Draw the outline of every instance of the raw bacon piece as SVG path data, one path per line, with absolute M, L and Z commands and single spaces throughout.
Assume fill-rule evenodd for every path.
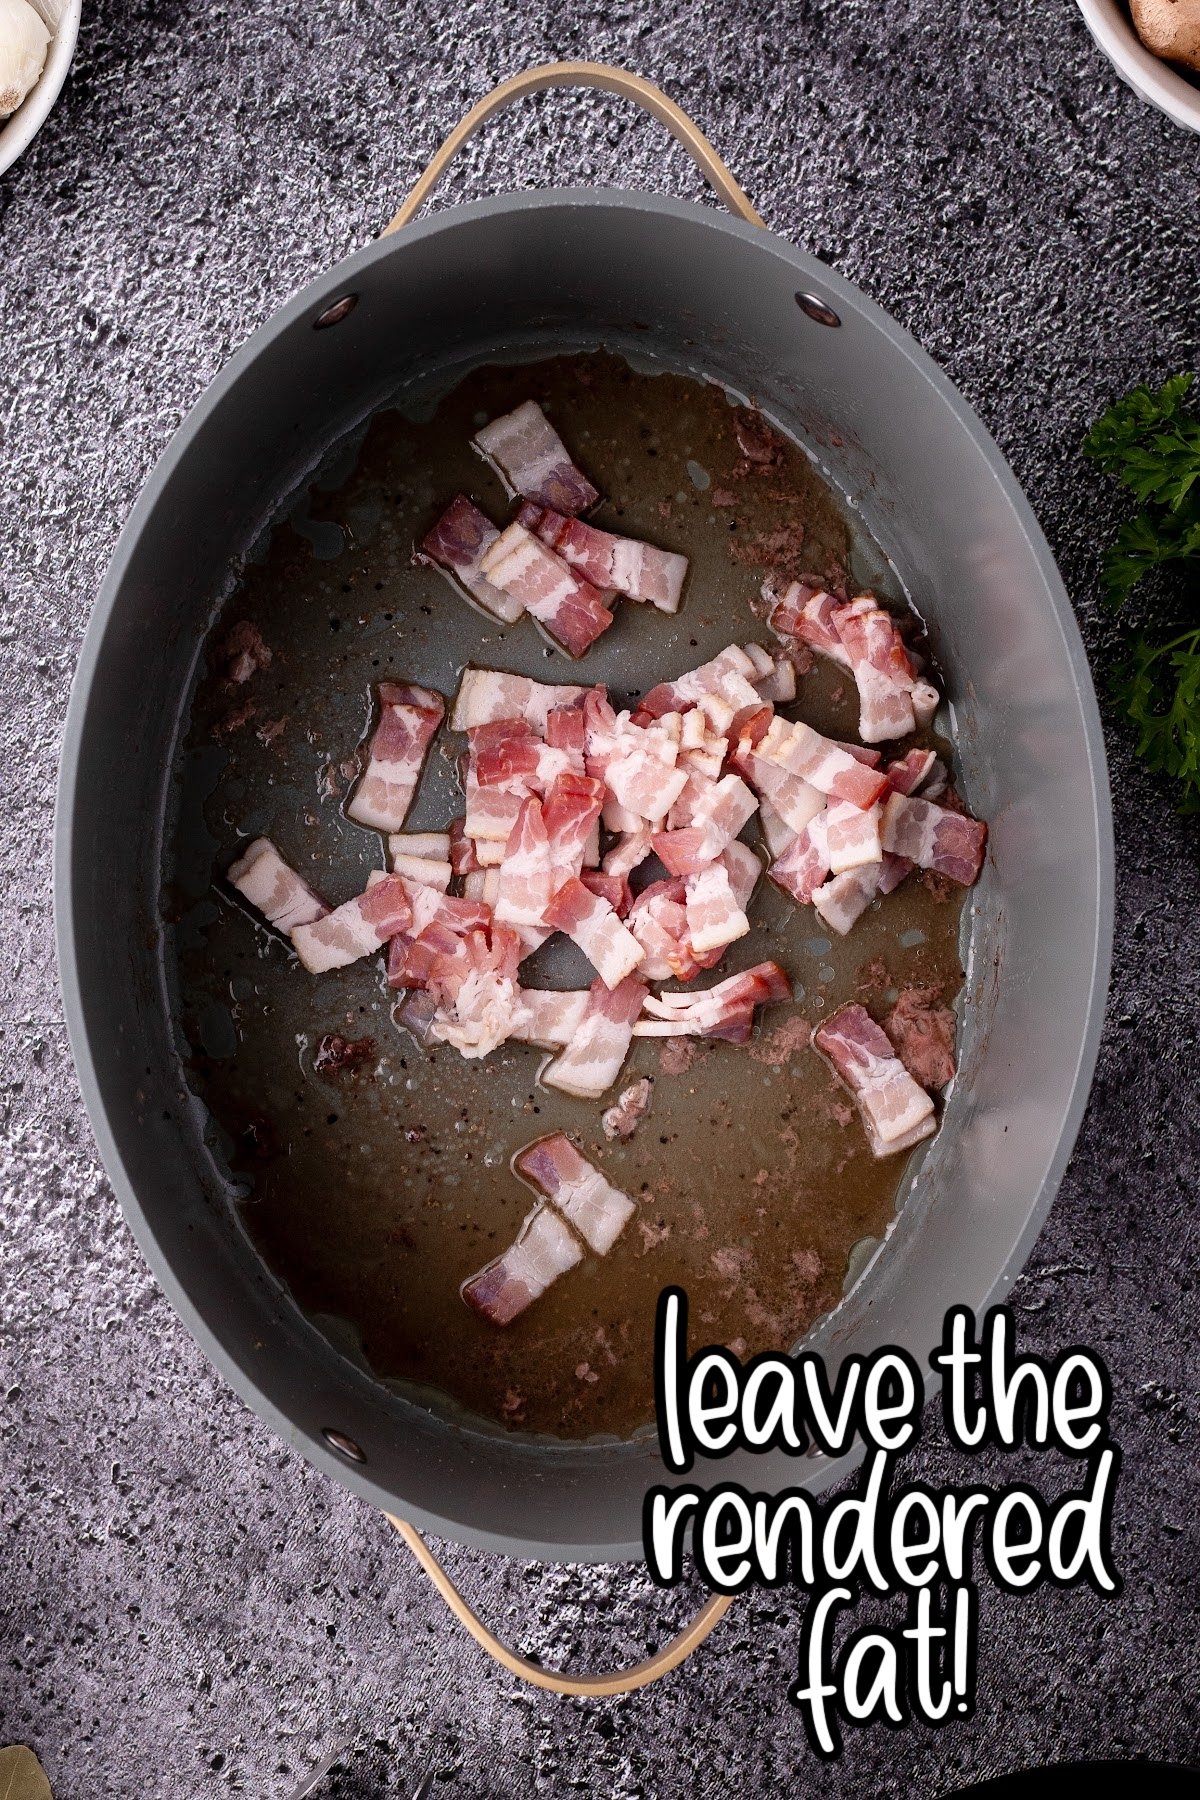
M 516 1156 L 514 1168 L 549 1199 L 597 1255 L 607 1254 L 636 1210 L 633 1200 L 615 1188 L 579 1152 L 567 1136 L 558 1132 L 531 1145 Z
M 388 985 L 393 988 L 425 986 L 428 980 L 434 957 L 456 952 L 458 940 L 476 931 L 486 931 L 492 924 L 492 910 L 486 903 L 465 896 L 461 899 L 442 894 L 434 889 L 413 884 L 406 887 L 412 914 L 410 925 L 390 939 L 387 975 Z
M 851 667 L 850 659 L 834 623 L 834 616 L 843 603 L 818 585 L 794 581 L 780 593 L 769 579 L 762 587 L 763 598 L 770 606 L 768 620 L 769 628 L 781 637 L 798 639 L 847 668 Z
M 499 893 L 495 913 L 497 919 L 516 926 L 539 927 L 553 892 L 554 859 L 540 801 L 531 797 L 523 802 L 507 843 L 500 871 Z
M 498 417 L 477 432 L 473 443 L 519 495 L 562 514 L 573 515 L 589 510 L 599 499 L 599 493 L 574 464 L 561 440 L 536 401 L 528 400 L 506 415 Z
M 783 854 L 775 859 L 769 871 L 770 879 L 802 904 L 811 902 L 814 894 L 829 874 L 828 853 L 825 841 L 824 813 L 817 813 L 804 830 L 797 835 Z
M 713 861 L 708 833 L 702 826 L 692 826 L 675 830 L 655 833 L 651 840 L 654 851 L 671 875 L 685 877 L 698 873 Z
M 653 1078 L 641 1077 L 622 1091 L 616 1103 L 602 1114 L 602 1128 L 607 1139 L 625 1142 L 632 1137 L 642 1119 L 649 1110 L 653 1093 Z
M 874 805 L 888 790 L 887 777 L 864 763 L 848 751 L 801 722 L 789 725 L 776 716 L 757 747 L 756 755 L 802 778 L 823 793 L 835 799 L 848 801 L 865 810 Z
M 298 873 L 288 865 L 268 837 L 260 837 L 252 842 L 227 871 L 227 878 L 249 903 L 280 931 L 289 936 L 296 927 L 310 924 L 326 916 L 330 909 L 313 891 Z
M 906 795 L 912 795 L 922 787 L 932 774 L 939 760 L 933 751 L 913 748 L 904 757 L 888 764 L 886 771 L 890 785 L 896 792 Z
M 644 982 L 632 975 L 611 992 L 600 979 L 591 986 L 588 1005 L 568 1048 L 542 1072 L 542 1082 L 578 1098 L 598 1098 L 616 1080 L 632 1039 L 634 1022 L 641 1011 L 647 990 Z
M 798 688 L 795 664 L 785 655 L 781 655 L 773 661 L 771 669 L 753 684 L 763 700 L 775 705 L 790 703 L 796 699 Z
M 667 713 L 684 711 L 697 704 L 706 696 L 718 696 L 736 710 L 761 705 L 760 697 L 753 684 L 757 672 L 755 664 L 743 648 L 731 644 L 711 661 L 673 680 L 656 685 L 639 702 L 638 713 L 655 719 Z
M 625 879 L 652 854 L 652 835 L 647 825 L 636 830 L 621 833 L 617 842 L 604 857 L 602 866 L 604 873 Z
M 762 872 L 762 864 L 754 850 L 739 840 L 734 840 L 723 851 L 719 860 L 727 870 L 736 904 L 743 910 L 747 908 Z
M 447 968 L 436 962 L 431 971 L 429 985 L 440 1002 L 430 1029 L 431 1039 L 449 1044 L 466 1058 L 483 1058 L 512 1035 L 520 1019 L 521 1003 L 516 978 L 522 947 L 516 932 L 496 923 L 490 937 L 482 931 L 473 932 L 459 944 Z
M 400 831 L 415 793 L 428 749 L 446 711 L 441 695 L 413 684 L 382 682 L 378 684 L 380 718 L 370 742 L 368 765 L 346 808 L 347 816 L 359 824 L 384 832 Z
M 578 1030 L 590 1000 L 590 991 L 586 989 L 564 991 L 521 988 L 521 1015 L 512 1035 L 523 1041 L 549 1048 L 561 1049 L 570 1043 Z
M 401 876 L 376 872 L 376 879 L 369 881 L 366 891 L 315 921 L 294 926 L 290 935 L 303 966 L 314 974 L 346 965 L 378 949 L 385 942 L 408 929 L 414 918 L 405 881 Z
M 506 719 L 522 719 L 539 732 L 545 732 L 551 709 L 566 708 L 583 699 L 587 689 L 576 685 L 543 683 L 524 676 L 503 671 L 470 667 L 463 672 L 450 719 L 450 729 L 461 732 Z
M 452 876 L 451 862 L 393 852 L 390 859 L 392 872 L 402 875 L 407 879 L 421 885 L 434 888 L 444 893 L 448 890 Z
M 821 816 L 824 827 L 824 840 L 830 872 L 837 875 L 867 864 L 881 864 L 883 851 L 880 838 L 881 808 L 877 805 L 865 811 L 844 800 L 830 805 Z
M 900 1061 L 886 1035 L 860 1004 L 852 1003 L 842 1007 L 818 1028 L 813 1037 L 814 1048 L 823 1056 L 856 1099 L 873 1154 L 879 1158 L 907 1149 L 933 1133 L 936 1127 L 933 1104 L 928 1094 L 916 1083 Z
M 450 859 L 450 834 L 446 832 L 433 832 L 417 833 L 391 833 L 388 842 L 389 856 L 404 855 L 428 860 L 443 861 Z
M 581 871 L 579 878 L 588 891 L 605 899 L 619 917 L 625 917 L 632 903 L 633 897 L 631 885 L 626 878 L 594 869 Z
M 643 959 L 643 948 L 618 917 L 614 907 L 601 894 L 591 891 L 578 879 L 571 879 L 560 887 L 542 915 L 545 924 L 570 936 L 592 963 L 601 979 L 610 990 L 619 988 Z
M 776 963 L 768 961 L 729 977 L 699 994 L 666 993 L 646 998 L 644 1010 L 654 1020 L 660 1020 L 682 1034 L 725 1037 L 734 1042 L 746 1041 L 756 1006 L 791 998 L 791 980 Z M 664 1035 L 648 1026 L 637 1035 Z
M 686 908 L 686 888 L 683 880 L 675 879 L 651 884 L 638 895 L 627 917 L 627 926 L 643 948 L 644 958 L 639 971 L 646 979 L 688 981 L 698 972 L 699 966 L 689 947 Z
M 540 1202 L 527 1216 L 514 1245 L 461 1284 L 460 1293 L 467 1305 L 495 1325 L 508 1325 L 548 1289 L 556 1279 L 579 1263 L 583 1254 L 572 1232 L 553 1209 Z
M 451 575 L 473 600 L 487 612 L 507 623 L 514 623 L 525 610 L 519 599 L 496 588 L 481 572 L 482 557 L 500 535 L 498 528 L 461 492 L 424 539 L 414 560 L 434 563 Z
M 482 867 L 477 856 L 474 839 L 467 834 L 465 816 L 453 820 L 447 839 L 447 857 L 455 876 L 466 876 L 477 871 Z
M 725 864 L 717 862 L 686 878 L 686 913 L 689 945 L 696 956 L 722 949 L 748 932 L 750 928 L 749 920 L 738 903 Z
M 846 935 L 878 893 L 882 863 L 869 863 L 832 876 L 812 893 L 812 904 L 822 921 L 838 935 Z
M 667 552 L 643 542 L 612 534 L 532 503 L 521 508 L 517 520 L 600 590 L 615 590 L 636 601 L 648 602 L 670 615 L 678 610 L 689 559 L 681 555 Z
M 770 801 L 765 799 L 760 802 L 759 820 L 764 842 L 772 861 L 782 857 L 795 841 L 797 835 L 775 810 Z M 818 796 L 823 803 L 825 796 Z
M 873 597 L 865 594 L 835 612 L 835 624 L 850 661 L 859 694 L 860 708 L 859 734 L 867 744 L 903 737 L 913 731 L 916 723 L 911 695 L 915 674 L 903 640 L 891 615 L 878 605 Z
M 558 777 L 543 802 L 543 817 L 549 841 L 554 874 L 554 888 L 581 872 L 590 840 L 599 820 L 603 802 L 604 788 L 601 782 L 587 776 L 567 773 Z
M 512 523 L 485 554 L 482 567 L 486 577 L 497 586 L 520 599 L 527 610 L 564 649 L 578 657 L 612 624 L 613 615 L 604 604 L 603 596 L 519 523 Z
M 931 869 L 964 886 L 972 886 L 980 874 L 986 845 L 988 828 L 985 823 L 948 810 L 929 801 L 893 793 L 884 807 L 881 837 L 884 849 L 896 855 L 908 858 L 922 868 Z

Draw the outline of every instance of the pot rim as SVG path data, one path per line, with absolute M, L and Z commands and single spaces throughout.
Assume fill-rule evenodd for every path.
M 269 342 L 305 317 L 314 319 L 352 286 L 355 276 L 385 260 L 403 256 L 405 245 L 470 228 L 479 218 L 559 207 L 599 207 L 687 219 L 785 260 L 806 289 L 883 333 L 917 379 L 928 384 L 966 430 L 1015 513 L 1030 553 L 1043 574 L 1066 651 L 1083 720 L 1094 807 L 1090 824 L 1096 843 L 1096 931 L 1092 945 L 1086 1022 L 1055 1149 L 1024 1227 L 989 1289 L 988 1305 L 1003 1299 L 1020 1271 L 1052 1203 L 1073 1149 L 1090 1091 L 1103 1023 L 1112 948 L 1115 880 L 1111 796 L 1099 711 L 1084 646 L 1064 585 L 1029 502 L 993 439 L 956 387 L 908 332 L 850 281 L 789 241 L 699 203 L 623 189 L 569 187 L 495 196 L 452 207 L 363 246 L 292 294 L 229 358 L 193 404 L 150 471 L 119 536 L 92 609 L 78 657 L 64 728 L 55 810 L 53 887 L 56 943 L 64 1016 L 83 1098 L 103 1165 L 136 1240 L 177 1316 L 225 1381 L 274 1432 L 325 1474 L 384 1512 L 397 1510 L 396 1497 L 376 1484 L 367 1467 L 348 1463 L 329 1448 L 303 1434 L 226 1346 L 206 1316 L 194 1305 L 159 1246 L 106 1116 L 92 1045 L 92 1034 L 76 956 L 73 816 L 90 699 L 102 645 L 138 540 L 192 439 Z M 405 1517 L 423 1531 L 493 1552 L 552 1560 L 640 1561 L 642 1543 L 538 1543 L 502 1536 L 406 1504 Z M 846 1477 L 861 1459 L 861 1451 L 825 1463 L 814 1492 Z M 926 1380 L 927 1402 L 940 1385 L 930 1372 Z

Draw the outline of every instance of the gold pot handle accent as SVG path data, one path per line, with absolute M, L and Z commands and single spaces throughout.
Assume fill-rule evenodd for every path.
M 600 1674 L 572 1675 L 550 1670 L 519 1656 L 492 1633 L 471 1608 L 418 1531 L 400 1517 L 387 1513 L 388 1522 L 399 1532 L 455 1617 L 498 1664 L 527 1683 L 559 1694 L 592 1697 L 618 1695 L 646 1686 L 680 1665 L 717 1625 L 733 1603 L 733 1596 L 716 1594 L 709 1599 L 687 1626 L 651 1657 L 627 1669 Z
M 522 96 L 546 88 L 595 88 L 634 100 L 667 127 L 688 152 L 713 189 L 736 216 L 765 229 L 765 223 L 706 136 L 678 106 L 655 84 L 630 72 L 609 65 L 582 61 L 568 61 L 534 67 L 500 84 L 473 107 L 446 139 L 380 236 L 392 234 L 413 219 L 440 180 L 451 159 L 490 116 Z

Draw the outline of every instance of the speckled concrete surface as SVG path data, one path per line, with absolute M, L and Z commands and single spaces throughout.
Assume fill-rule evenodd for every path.
M 1109 1359 L 1126 1462 L 1115 1535 L 1126 1591 L 1114 1605 L 1081 1593 L 983 1598 L 979 1713 L 968 1726 L 852 1736 L 841 1764 L 818 1770 L 785 1694 L 795 1660 L 797 1609 L 784 1594 L 742 1604 L 682 1673 L 621 1702 L 568 1702 L 522 1690 L 454 1629 L 386 1526 L 283 1447 L 216 1378 L 166 1306 L 114 1206 L 79 1101 L 56 996 L 50 902 L 51 811 L 57 746 L 74 658 L 94 591 L 128 506 L 171 432 L 232 348 L 293 289 L 374 233 L 450 124 L 494 81 L 531 62 L 578 54 L 625 63 L 667 85 L 722 147 L 772 226 L 833 262 L 909 326 L 976 404 L 1034 500 L 1099 664 L 1112 636 L 1096 605 L 1097 534 L 1113 517 L 1113 497 L 1075 454 L 1084 425 L 1118 391 L 1197 361 L 1200 144 L 1133 98 L 1094 49 L 1068 0 L 757 3 L 739 0 L 575 8 L 378 0 L 87 1 L 79 54 L 60 105 L 25 160 L 0 181 L 3 508 L 0 521 L 0 752 L 7 794 L 0 831 L 0 1736 L 37 1747 L 61 1800 L 240 1793 L 279 1797 L 335 1743 L 359 1744 L 344 1795 L 404 1795 L 431 1761 L 443 1793 L 934 1795 L 986 1774 L 1074 1754 L 1200 1758 L 1196 1640 L 1196 1194 L 1197 832 L 1132 763 L 1127 734 L 1109 720 L 1120 864 L 1115 982 L 1098 1078 L 1074 1163 L 1014 1301 L 1032 1347 L 1087 1341 Z M 544 1658 L 635 1658 L 684 1612 L 627 1571 L 525 1567 L 453 1551 L 449 1558 L 486 1615 Z M 588 97 L 536 101 L 492 131 L 455 174 L 446 194 L 579 179 L 698 191 L 683 155 L 623 106 Z M 915 1463 L 931 1481 L 966 1477 L 968 1462 L 932 1432 Z

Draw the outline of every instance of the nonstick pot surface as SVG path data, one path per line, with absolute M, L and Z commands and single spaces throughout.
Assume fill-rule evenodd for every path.
M 636 1555 L 642 1494 L 662 1469 L 653 1443 L 547 1443 L 449 1422 L 394 1394 L 334 1350 L 263 1267 L 240 1226 L 182 1067 L 165 975 L 160 909 L 166 788 L 217 595 L 285 496 L 302 488 L 329 448 L 403 387 L 483 363 L 607 345 L 619 353 L 709 375 L 759 400 L 809 447 L 923 606 L 950 695 L 966 796 L 991 825 L 991 865 L 975 897 L 958 1086 L 889 1242 L 853 1293 L 815 1330 L 828 1360 L 890 1340 L 925 1358 L 951 1301 L 981 1306 L 1005 1291 L 1020 1266 L 1068 1157 L 1091 1074 L 1106 982 L 1111 918 L 1111 848 L 1106 784 L 1093 694 L 1066 598 L 1025 501 L 981 426 L 910 339 L 858 292 L 786 244 L 702 209 L 635 196 L 570 193 L 483 202 L 366 248 L 290 304 L 231 361 L 169 447 L 126 528 L 85 643 L 64 746 L 56 886 L 64 1001 L 84 1091 L 105 1162 L 147 1254 L 183 1318 L 245 1398 L 321 1467 L 417 1523 L 483 1545 L 551 1556 Z M 796 1463 L 773 1454 L 732 1458 L 722 1471 L 759 1489 L 796 1480 Z M 829 330 L 798 309 L 796 292 L 820 296 L 843 321 Z M 335 329 L 313 331 L 320 312 L 345 292 L 358 300 Z M 806 1460 L 801 1478 L 822 1487 L 844 1466 Z M 348 1462 L 329 1445 L 328 1428 L 357 1444 L 364 1460 Z
M 707 981 L 771 956 L 792 974 L 797 1003 L 769 1009 L 751 1046 L 640 1039 L 621 1077 L 654 1080 L 652 1110 L 628 1144 L 604 1140 L 601 1101 L 576 1101 L 538 1083 L 542 1051 L 514 1043 L 477 1062 L 444 1047 L 421 1048 L 395 1026 L 378 956 L 314 981 L 218 879 L 235 846 L 262 831 L 332 900 L 360 891 L 384 846 L 341 813 L 376 679 L 410 677 L 450 695 L 468 658 L 552 679 L 606 680 L 618 705 L 739 640 L 771 641 L 754 610 L 764 569 L 814 570 L 831 583 L 896 580 L 860 524 L 838 507 L 804 455 L 716 386 L 598 353 L 475 370 L 440 401 L 419 390 L 375 417 L 348 477 L 344 453 L 294 506 L 214 624 L 175 787 L 187 808 L 167 849 L 171 942 L 190 1083 L 228 1134 L 229 1165 L 249 1188 L 241 1216 L 270 1265 L 340 1346 L 435 1406 L 443 1396 L 505 1428 L 574 1437 L 630 1433 L 653 1421 L 652 1341 L 656 1296 L 668 1281 L 688 1289 L 698 1332 L 745 1355 L 792 1346 L 841 1296 L 849 1258 L 885 1236 L 907 1158 L 874 1159 L 846 1093 L 806 1045 L 809 1025 L 852 997 L 886 1008 L 902 987 L 951 1003 L 962 980 L 957 933 L 963 892 L 935 877 L 915 878 L 840 939 L 764 880 L 751 908 L 753 927 Z M 509 630 L 471 609 L 438 571 L 413 566 L 411 551 L 451 495 L 470 490 L 497 520 L 511 509 L 498 479 L 469 448 L 477 424 L 532 396 L 545 406 L 607 499 L 594 521 L 687 551 L 692 561 L 687 599 L 674 618 L 630 603 L 580 664 L 547 646 L 528 618 Z M 509 1168 L 515 1152 L 551 1130 L 566 1130 L 639 1206 L 636 1218 L 606 1259 L 591 1257 L 505 1330 L 477 1317 L 458 1297 L 462 1281 L 512 1241 L 532 1196 Z M 842 671 L 820 663 L 802 678 L 798 713 L 839 739 L 856 736 L 857 691 Z M 410 825 L 442 829 L 463 806 L 454 766 L 466 740 L 445 730 L 436 742 Z M 587 985 L 592 969 L 562 938 L 524 966 L 530 985 Z M 770 457 L 755 464 L 743 455 L 739 430 Z M 638 886 L 665 873 L 655 861 L 638 871 Z

